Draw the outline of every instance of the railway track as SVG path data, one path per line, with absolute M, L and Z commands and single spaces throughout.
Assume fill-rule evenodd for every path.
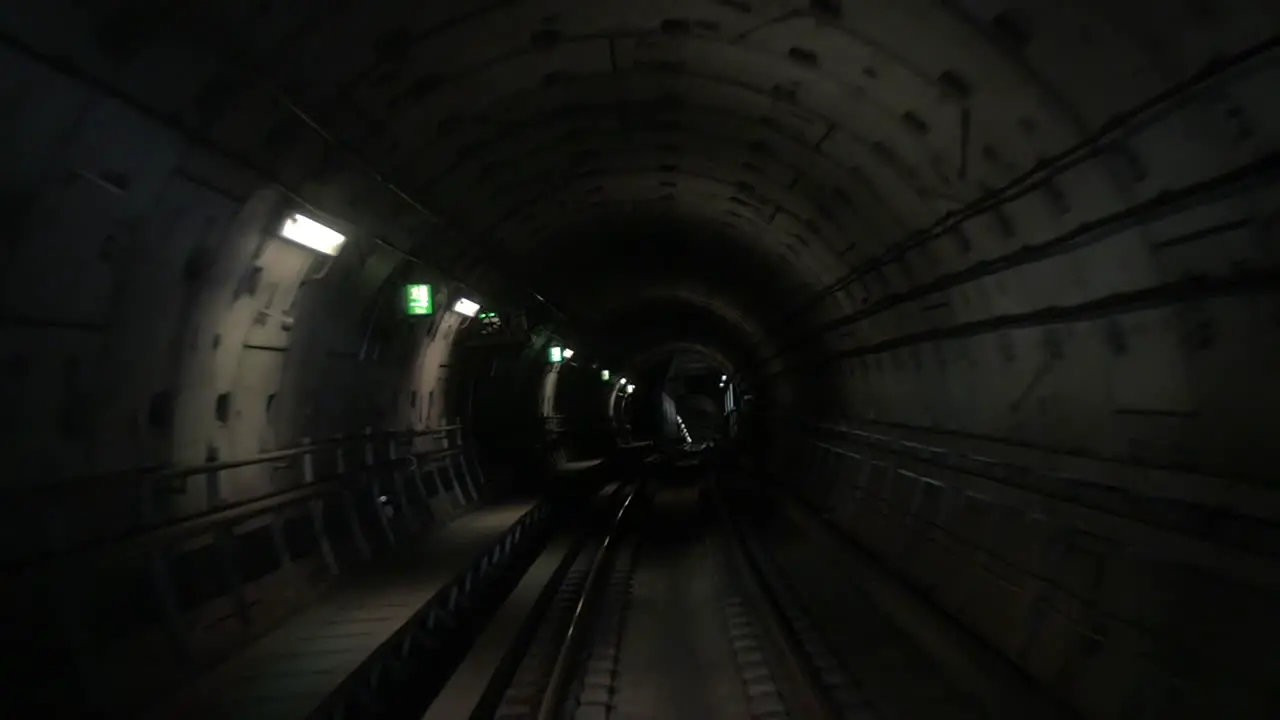
M 718 501 L 714 486 L 706 480 L 682 488 L 643 483 L 617 490 L 600 514 L 606 518 L 572 555 L 566 555 L 556 576 L 543 590 L 539 612 L 529 612 L 525 628 L 489 679 L 483 700 L 470 709 L 432 707 L 425 718 L 459 717 L 540 720 L 702 719 L 869 717 L 843 711 L 838 684 L 831 685 L 832 667 L 822 668 L 780 602 L 774 597 L 751 550 Z

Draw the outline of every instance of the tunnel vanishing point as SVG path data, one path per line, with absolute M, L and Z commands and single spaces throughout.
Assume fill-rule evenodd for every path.
M 142 709 L 235 652 L 318 594 L 317 568 L 348 563 L 350 537 L 309 532 L 327 510 L 307 499 L 295 524 L 253 509 L 303 493 L 316 476 L 429 448 L 466 446 L 460 472 L 431 501 L 445 516 L 499 488 L 534 494 L 564 462 L 606 454 L 625 432 L 653 440 L 672 368 L 730 383 L 737 466 L 771 491 L 802 501 L 971 643 L 1068 713 L 1083 718 L 1260 718 L 1279 713 L 1280 477 L 1271 463 L 1280 393 L 1280 3 L 1257 0 L 850 0 L 148 1 L 11 0 L 0 7 L 0 201 L 8 226 L 0 243 L 3 575 L 5 698 L 70 707 Z M 429 314 L 407 314 L 408 286 L 428 285 Z M 317 222 L 320 241 L 288 229 Z

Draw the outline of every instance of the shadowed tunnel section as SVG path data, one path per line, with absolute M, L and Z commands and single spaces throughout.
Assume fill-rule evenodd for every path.
M 43 0 L 0 7 L 0 303 L 4 481 L 0 557 L 25 574 L 45 557 L 209 507 L 202 491 L 166 490 L 139 516 L 137 495 L 113 490 L 104 472 L 240 458 L 367 428 L 427 428 L 472 419 L 479 460 L 495 483 L 522 479 L 544 443 L 539 415 L 603 424 L 608 392 L 545 393 L 550 375 L 644 374 L 681 347 L 706 353 L 754 397 L 742 417 L 746 465 L 810 506 L 1054 700 L 1086 717 L 1256 717 L 1274 712 L 1280 505 L 1270 419 L 1280 401 L 1280 195 L 1280 3 L 1245 0 L 810 0 L 539 0 L 452 2 Z M 38 647 L 46 637 L 73 637 L 75 650 L 28 650 L 29 666 L 94 677 L 95 691 L 134 705 L 244 642 L 309 591 L 304 580 L 264 576 L 258 617 L 228 630 L 225 589 L 192 589 L 174 609 L 113 596 L 88 575 L 51 580 L 7 648 Z M 220 502 L 296 487 L 302 471 L 282 464 L 227 472 Z M 301 210 L 349 237 L 334 259 L 277 237 L 282 217 Z M 502 313 L 512 330 L 503 345 L 447 307 L 464 295 Z M 163 616 L 189 630 L 198 660 L 180 668 L 151 627 Z M 401 310 L 404 283 L 433 284 L 437 314 L 411 322 Z M 546 370 L 548 345 L 573 344 L 580 362 Z M 53 598 L 94 597 L 69 625 Z

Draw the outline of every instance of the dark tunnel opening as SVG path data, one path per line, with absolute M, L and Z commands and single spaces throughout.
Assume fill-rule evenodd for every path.
M 573 2 L 79 2 L 51 0 L 0 7 L 0 313 L 1 609 L 11 619 L 0 640 L 15 662 L 0 699 L 42 709 L 33 716 L 194 716 L 192 694 L 359 578 L 382 572 L 421 538 L 504 512 L 500 550 L 448 592 L 516 586 L 490 573 L 537 566 L 529 548 L 589 515 L 575 484 L 650 474 L 646 459 L 709 452 L 723 508 L 761 519 L 741 542 L 770 557 L 802 602 L 847 603 L 848 616 L 812 611 L 857 685 L 876 688 L 874 717 L 1023 717 L 1030 706 L 1083 717 L 1274 717 L 1280 500 L 1271 452 L 1280 386 L 1280 160 L 1280 5 L 1253 0 L 1215 2 L 970 0 Z M 911 640 L 894 641 L 974 704 L 938 702 L 894 654 L 853 659 L 862 597 Z M 454 618 L 435 627 L 482 628 L 490 600 L 413 615 Z M 844 563 L 866 569 L 842 596 Z M 272 718 L 300 712 L 254 705 Z

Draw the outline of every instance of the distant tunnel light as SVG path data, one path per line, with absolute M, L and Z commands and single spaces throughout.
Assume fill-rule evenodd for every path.
M 610 378 L 610 371 L 606 369 L 601 370 L 601 381 L 608 381 Z
M 410 284 L 405 286 L 405 306 L 406 314 L 413 316 L 430 315 L 434 312 L 432 286 L 428 284 Z
M 553 363 L 558 363 L 564 361 L 564 348 L 557 346 L 549 347 L 548 356 L 549 361 Z
M 572 349 L 568 348 L 564 348 L 563 355 L 564 359 L 571 359 L 575 353 Z
M 633 393 L 635 389 L 636 386 L 633 384 L 628 384 L 626 387 L 626 393 L 629 395 Z
M 478 303 L 466 298 L 461 298 L 453 305 L 453 310 L 468 317 L 474 317 L 481 307 Z
M 332 256 L 336 256 L 347 238 L 344 235 L 310 218 L 298 213 L 294 213 L 285 218 L 280 230 L 280 236 L 322 253 Z
M 617 382 L 621 385 L 623 386 L 627 385 L 627 379 L 624 377 L 620 377 Z
M 723 383 L 727 381 L 727 375 L 724 375 L 722 374 L 721 382 Z

